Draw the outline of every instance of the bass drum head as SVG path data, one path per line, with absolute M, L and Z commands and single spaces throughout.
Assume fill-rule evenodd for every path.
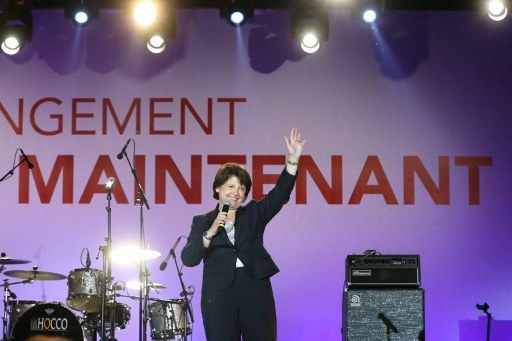
M 32 336 L 60 336 L 59 340 L 63 339 L 73 341 L 83 341 L 84 339 L 82 328 L 77 317 L 71 311 L 60 304 L 50 303 L 46 303 L 32 307 L 22 314 L 14 326 L 13 331 L 13 341 L 23 341 Z

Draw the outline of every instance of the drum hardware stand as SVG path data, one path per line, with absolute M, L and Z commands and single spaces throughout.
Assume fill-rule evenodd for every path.
M 9 288 L 11 285 L 33 283 L 33 279 L 28 279 L 21 281 L 10 283 L 9 284 L 8 279 L 4 279 L 4 284 L 0 285 L 0 286 L 4 287 L 3 303 L 4 307 L 4 311 L 2 319 L 2 340 L 8 340 L 7 329 L 8 316 L 9 316 L 11 306 L 10 302 L 12 298 L 14 301 L 17 297 Z
M 192 310 L 190 304 L 189 297 L 190 293 L 187 290 L 184 284 L 182 276 L 183 274 L 179 268 L 174 249 L 171 249 L 170 253 L 174 261 L 177 272 L 181 286 L 184 299 L 184 316 L 185 320 L 183 340 L 187 341 L 188 335 L 188 315 L 192 323 L 194 323 L 194 319 Z
M 112 197 L 111 193 L 115 182 L 115 178 L 109 177 L 106 182 L 104 190 L 107 194 L 107 205 L 106 209 L 107 213 L 107 236 L 105 237 L 106 245 L 100 247 L 103 257 L 103 267 L 104 279 L 102 282 L 102 289 L 101 312 L 100 316 L 101 318 L 100 333 L 102 341 L 106 340 L 105 317 L 106 305 L 110 303 L 111 307 L 109 317 L 110 327 L 108 340 L 115 340 L 114 314 L 115 306 L 115 298 L 113 304 L 110 299 L 112 296 L 113 289 L 112 291 L 111 258 L 112 239 L 111 224 L 111 199 Z M 87 267 L 91 266 L 87 263 Z M 109 302 L 106 301 L 108 297 Z
M 148 274 L 147 269 L 147 261 L 141 258 L 139 266 L 139 281 L 140 285 L 139 294 L 139 341 L 146 341 L 147 337 L 147 322 L 148 320 L 147 315 L 148 283 L 147 278 Z M 138 188 L 138 195 L 137 202 L 140 208 L 139 228 L 140 236 L 140 250 L 146 250 L 143 213 L 144 205 L 148 211 L 150 208 L 143 189 L 138 178 L 136 170 L 132 165 L 126 152 L 126 148 L 131 140 L 135 143 L 134 139 L 130 138 L 125 145 L 120 153 L 117 155 L 118 159 L 122 159 L 124 157 L 127 161 Z

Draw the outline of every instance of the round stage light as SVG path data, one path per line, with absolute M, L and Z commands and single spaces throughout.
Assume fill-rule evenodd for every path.
M 1 48 L 3 52 L 9 55 L 14 55 L 18 53 L 21 49 L 21 43 L 17 38 L 13 36 L 10 36 L 5 39 L 4 40 L 1 45 Z
M 307 32 L 303 37 L 301 41 L 301 48 L 304 52 L 312 54 L 319 50 L 320 46 L 320 41 L 315 33 L 311 32 Z
M 155 35 L 154 35 L 148 40 L 147 45 L 148 50 L 153 53 L 160 53 L 165 50 L 165 39 L 161 36 L 157 34 Z
M 134 9 L 133 13 L 133 17 L 136 23 L 141 27 L 147 27 L 152 25 L 156 20 L 157 14 L 157 10 L 155 5 L 152 1 L 146 0 L 147 1 L 142 1 L 137 4 Z
M 245 15 L 240 11 L 235 11 L 231 13 L 229 18 L 231 23 L 236 26 L 240 26 L 245 20 Z
M 364 11 L 362 15 L 363 20 L 367 23 L 374 23 L 377 18 L 377 13 L 372 9 L 368 9 Z
M 497 0 L 493 0 L 488 2 L 488 15 L 492 20 L 499 21 L 503 20 L 507 15 L 508 14 L 508 10 L 506 6 L 503 1 Z
M 84 25 L 88 23 L 89 19 L 89 17 L 87 13 L 83 10 L 78 10 L 74 15 L 74 19 L 76 23 L 80 25 Z

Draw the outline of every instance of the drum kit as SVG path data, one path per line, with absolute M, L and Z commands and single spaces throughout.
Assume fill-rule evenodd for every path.
M 148 279 L 147 261 L 157 257 L 161 254 L 146 248 L 143 213 L 145 208 L 149 210 L 149 205 L 136 171 L 125 150 L 132 140 L 135 149 L 135 142 L 131 137 L 116 158 L 126 160 L 137 187 L 137 204 L 140 210 L 139 225 L 140 255 L 136 259 L 139 269 L 138 297 L 118 293 L 119 289 L 113 282 L 111 261 L 112 255 L 111 201 L 113 188 L 116 181 L 114 177 L 107 178 L 104 189 L 107 201 L 107 234 L 104 239 L 107 244 L 98 247 L 104 257 L 102 270 L 90 268 L 89 251 L 84 267 L 72 270 L 67 276 L 52 272 L 42 271 L 35 267 L 30 270 L 14 270 L 4 271 L 8 265 L 30 264 L 29 260 L 9 258 L 4 252 L 0 256 L 0 274 L 21 280 L 14 283 L 5 278 L 2 285 L 4 294 L 3 301 L 2 332 L 3 340 L 24 341 L 28 338 L 28 334 L 64 336 L 66 340 L 78 341 L 115 340 L 115 329 L 124 329 L 132 318 L 129 305 L 116 302 L 116 298 L 125 297 L 139 301 L 138 317 L 139 341 L 147 341 L 147 321 L 151 326 L 151 340 L 166 340 L 181 339 L 187 341 L 187 336 L 192 333 L 189 321 L 194 322 L 190 301 L 193 293 L 186 289 L 174 250 L 182 237 L 178 238 L 159 270 L 164 270 L 168 260 L 173 256 L 182 291 L 180 295 L 181 299 L 161 300 L 149 298 L 149 291 L 158 288 Z M 19 300 L 9 287 L 14 285 L 32 283 L 36 281 L 53 281 L 67 279 L 68 294 L 65 305 L 59 302 L 45 302 L 29 300 Z M 29 169 L 34 166 L 19 147 L 16 152 L 21 151 L 23 158 L 8 172 L 1 178 L 0 182 L 12 176 L 15 169 L 25 161 Z M 79 312 L 83 315 L 78 317 L 72 310 Z
M 30 263 L 29 260 L 9 258 L 3 252 L 0 257 L 0 273 L 8 277 L 21 280 L 16 282 L 9 282 L 8 278 L 4 279 L 2 285 L 4 294 L 3 301 L 3 340 L 25 340 L 30 335 L 58 335 L 63 336 L 72 341 L 92 341 L 101 340 L 102 289 L 105 281 L 105 274 L 100 270 L 88 267 L 74 269 L 67 275 L 40 270 L 35 266 L 30 270 L 14 270 L 4 271 L 7 265 L 17 265 Z M 187 319 L 184 299 L 176 299 L 164 300 L 148 298 L 148 318 L 150 326 L 152 340 L 171 340 L 183 338 L 191 334 L 192 330 Z M 58 302 L 48 302 L 18 299 L 16 295 L 11 289 L 12 285 L 32 283 L 36 281 L 54 281 L 67 279 L 68 294 L 65 304 Z M 130 306 L 124 303 L 116 302 L 116 298 L 140 299 L 137 297 L 116 293 L 126 288 L 116 285 L 114 287 L 115 294 L 108 297 L 104 309 L 106 335 L 112 335 L 113 330 L 125 329 L 131 318 Z M 165 289 L 165 285 L 148 282 L 148 290 Z M 116 340 L 107 336 L 104 340 Z

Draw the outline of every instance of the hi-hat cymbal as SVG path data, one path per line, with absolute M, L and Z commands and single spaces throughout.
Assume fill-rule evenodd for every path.
M 16 259 L 5 256 L 1 257 L 0 258 L 0 265 L 11 264 L 24 264 L 32 262 L 30 260 Z
M 35 270 L 12 270 L 4 272 L 5 275 L 10 277 L 22 279 L 37 280 L 61 280 L 67 278 L 67 276 L 61 274 L 43 271 Z

